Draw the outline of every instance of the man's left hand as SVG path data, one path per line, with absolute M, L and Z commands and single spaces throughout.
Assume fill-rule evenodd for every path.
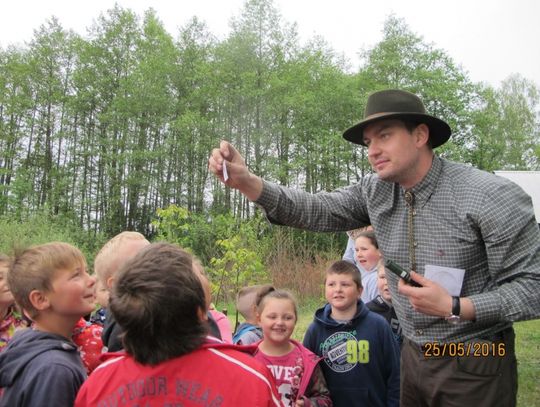
M 441 317 L 446 317 L 451 314 L 452 304 L 452 298 L 445 288 L 413 271 L 411 273 L 411 278 L 423 287 L 415 287 L 408 284 L 402 279 L 398 282 L 398 291 L 402 294 L 408 297 L 410 304 L 417 311 L 429 315 Z

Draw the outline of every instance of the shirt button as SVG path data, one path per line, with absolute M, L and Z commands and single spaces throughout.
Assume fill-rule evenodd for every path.
M 412 213 L 413 216 L 417 215 L 416 214 L 416 210 L 413 210 Z
M 418 247 L 416 246 L 418 245 L 416 241 L 413 243 L 414 247 Z
M 421 329 L 419 329 L 415 331 L 415 333 L 418 337 L 419 336 L 423 335 L 423 330 Z

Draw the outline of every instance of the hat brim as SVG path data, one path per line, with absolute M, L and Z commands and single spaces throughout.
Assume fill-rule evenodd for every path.
M 350 142 L 366 146 L 363 140 L 363 132 L 365 127 L 377 121 L 392 119 L 400 119 L 419 123 L 424 123 L 428 126 L 430 133 L 429 137 L 432 148 L 438 147 L 446 142 L 449 138 L 451 134 L 451 128 L 446 122 L 431 115 L 418 113 L 389 112 L 371 115 L 348 129 L 343 133 L 343 137 Z

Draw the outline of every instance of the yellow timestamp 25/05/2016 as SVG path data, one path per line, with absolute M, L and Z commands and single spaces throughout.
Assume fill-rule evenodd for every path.
M 422 347 L 422 351 L 425 358 L 448 357 L 504 357 L 506 354 L 506 344 L 503 342 L 440 342 L 435 341 L 425 343 Z

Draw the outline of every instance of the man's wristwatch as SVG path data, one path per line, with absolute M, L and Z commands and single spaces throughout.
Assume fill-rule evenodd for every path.
M 456 296 L 452 296 L 452 308 L 451 313 L 446 319 L 449 323 L 454 324 L 458 324 L 460 321 L 460 297 Z

